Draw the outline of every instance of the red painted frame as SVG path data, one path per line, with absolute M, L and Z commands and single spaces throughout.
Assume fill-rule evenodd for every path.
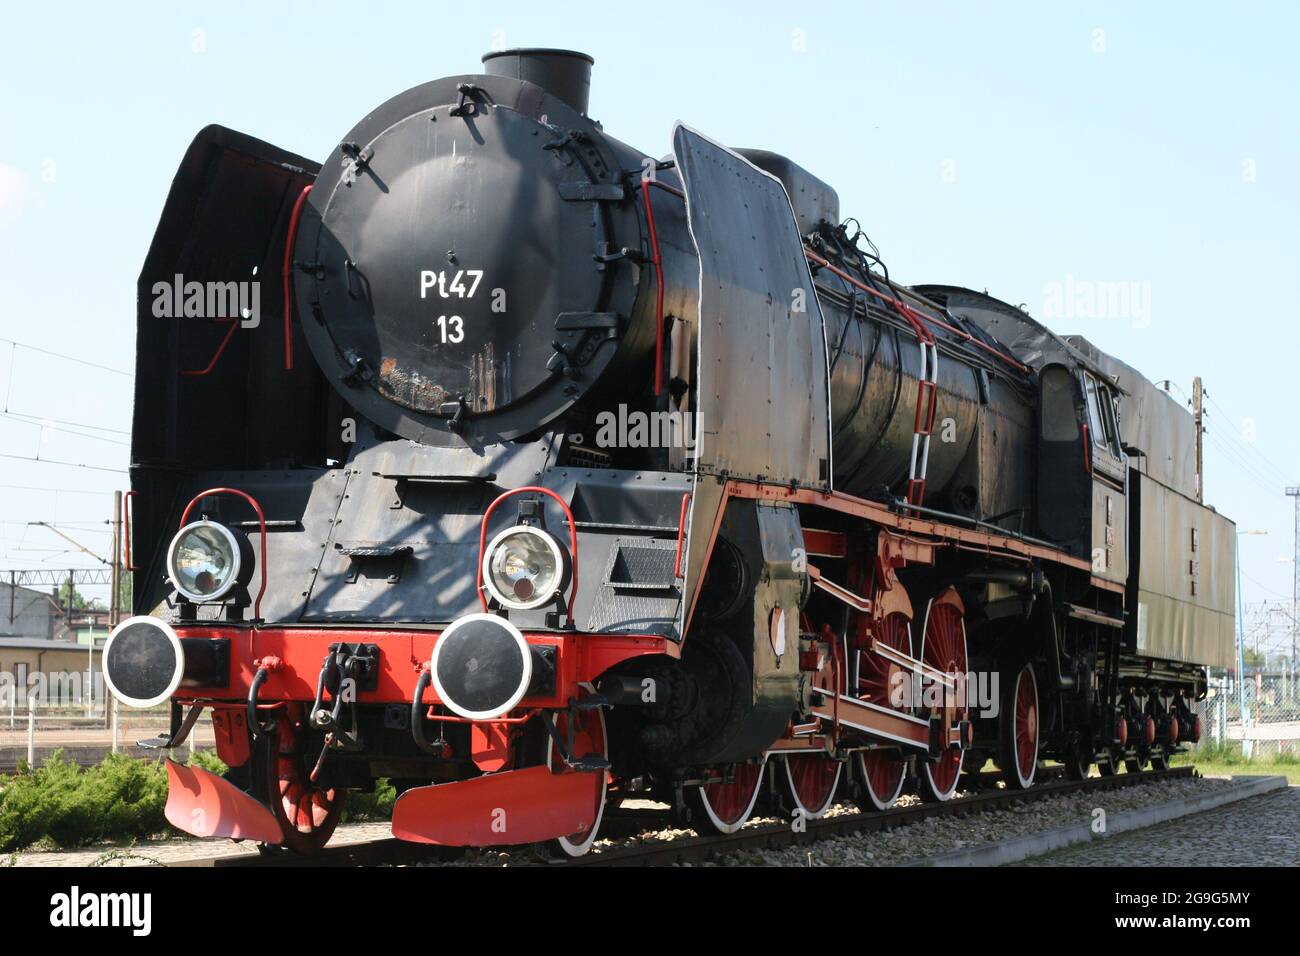
M 357 698 L 360 703 L 411 703 L 421 670 L 426 667 L 442 629 L 383 629 L 287 626 L 253 627 L 248 624 L 201 623 L 173 625 L 179 638 L 230 639 L 231 662 L 230 683 L 219 687 L 182 687 L 172 697 L 182 701 L 245 702 L 252 680 L 263 662 L 276 659 L 259 691 L 259 700 L 269 705 L 289 700 L 313 702 L 320 670 L 331 643 L 373 643 L 380 647 L 380 671 L 375 691 L 358 691 Z M 681 646 L 663 636 L 556 632 L 525 633 L 529 644 L 556 647 L 556 684 L 553 694 L 522 699 L 515 712 L 538 708 L 561 708 L 578 694 L 580 684 L 591 682 L 620 661 L 639 656 L 661 654 L 677 658 Z M 440 703 L 432 686 L 425 691 L 424 701 L 431 705 Z

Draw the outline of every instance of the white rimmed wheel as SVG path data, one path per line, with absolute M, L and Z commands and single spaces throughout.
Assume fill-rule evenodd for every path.
M 833 803 L 844 765 L 823 752 L 781 756 L 777 773 L 785 793 L 795 809 L 799 811 L 805 819 L 817 819 L 824 815 Z
M 860 789 L 859 805 L 864 809 L 887 810 L 896 802 L 902 791 L 906 779 L 907 763 L 898 749 L 886 747 L 859 751 L 854 754 L 854 765 Z M 891 590 L 882 592 L 878 602 L 882 609 L 881 616 L 873 623 L 872 636 L 880 643 L 910 656 L 912 645 L 910 624 L 912 609 L 901 584 L 896 582 Z M 880 655 L 864 649 L 859 655 L 858 696 L 873 703 L 903 711 L 908 710 L 892 691 L 898 689 L 890 685 L 908 676 Z
M 927 610 L 922 636 L 920 659 L 926 664 L 960 682 L 965 682 L 967 670 L 967 648 L 964 621 L 964 606 L 955 589 L 950 588 L 937 598 L 932 599 Z M 949 746 L 935 761 L 923 761 L 918 783 L 922 799 L 931 802 L 947 801 L 956 792 L 965 751 Z M 967 718 L 964 685 L 943 690 L 943 709 L 948 713 L 949 723 L 954 724 Z
M 1002 753 L 999 761 L 1004 780 L 1010 789 L 1027 789 L 1032 786 L 1036 775 L 1039 747 L 1039 703 L 1035 673 L 1031 663 L 1026 663 L 1017 673 L 1003 706 L 1001 723 Z
M 698 830 L 708 833 L 728 834 L 736 832 L 752 817 L 761 789 L 766 763 L 766 757 L 752 762 L 733 764 L 728 778 L 719 782 L 691 787 L 687 794 L 692 806 L 692 824 Z
M 595 817 L 591 828 L 585 832 L 572 834 L 548 841 L 543 850 L 549 855 L 574 858 L 586 855 L 598 837 L 606 804 L 609 775 L 607 771 L 590 773 L 593 782 L 591 798 L 595 805 Z M 593 754 L 608 758 L 608 745 L 603 707 L 577 711 L 579 725 L 575 731 L 573 751 L 579 759 Z M 555 717 L 556 730 L 562 739 L 567 739 L 569 716 L 562 712 Z M 548 741 L 547 766 L 551 767 L 559 756 L 553 741 Z M 594 688 L 585 682 L 581 686 L 589 693 L 594 693 Z
M 905 780 L 907 764 L 898 751 L 891 748 L 860 751 L 854 755 L 862 796 L 860 803 L 864 809 L 886 810 L 893 806 L 901 794 Z

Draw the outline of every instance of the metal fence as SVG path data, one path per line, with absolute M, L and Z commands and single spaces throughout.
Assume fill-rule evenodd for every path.
M 85 703 L 43 702 L 33 696 L 24 701 L 7 700 L 0 710 L 0 773 L 12 772 L 22 763 L 39 764 L 56 751 L 62 750 L 65 756 L 83 765 L 96 764 L 111 752 L 144 756 L 151 753 L 138 745 L 138 740 L 154 738 L 170 729 L 170 712 L 167 704 L 143 710 L 120 707 L 116 701 L 106 704 L 101 700 Z M 182 751 L 186 755 L 194 749 L 213 749 L 214 743 L 210 722 L 200 721 Z
M 1204 730 L 1203 741 L 1214 746 L 1240 746 L 1245 757 L 1266 759 L 1282 753 L 1300 753 L 1300 680 L 1294 672 L 1248 673 L 1244 682 L 1239 684 L 1233 673 L 1212 672 L 1209 691 L 1201 709 Z

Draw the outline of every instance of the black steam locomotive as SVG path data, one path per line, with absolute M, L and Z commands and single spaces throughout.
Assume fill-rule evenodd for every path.
M 400 791 L 392 828 L 401 839 L 457 845 L 542 843 L 576 855 L 592 846 L 606 806 L 635 794 L 656 797 L 694 827 L 732 832 L 762 806 L 817 817 L 840 795 L 886 809 L 912 780 L 926 799 L 944 800 L 991 758 L 1014 788 L 1032 786 L 1041 760 L 1062 761 L 1073 776 L 1161 765 L 1198 734 L 1205 665 L 1223 663 L 1232 630 L 1231 524 L 1200 503 L 1186 413 L 1132 370 L 1080 340 L 1057 337 L 1022 310 L 966 288 L 898 285 L 832 188 L 780 155 L 725 147 L 679 124 L 666 160 L 617 142 L 586 114 L 591 58 L 560 50 L 516 50 L 486 55 L 486 73 L 435 80 L 392 98 L 356 124 L 322 165 L 220 126 L 202 130 L 182 160 L 140 279 L 131 508 L 136 615 L 114 630 L 104 654 L 109 685 L 126 704 L 172 703 L 172 730 L 153 745 L 174 748 L 208 709 L 227 776 L 170 762 L 169 821 L 195 835 L 247 838 L 308 852 L 327 841 L 349 792 L 389 777 Z

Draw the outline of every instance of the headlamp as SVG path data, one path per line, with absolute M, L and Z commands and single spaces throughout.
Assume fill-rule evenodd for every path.
M 501 531 L 486 549 L 482 571 L 484 584 L 491 595 L 505 608 L 516 610 L 528 610 L 550 603 L 565 586 L 569 568 L 567 553 L 551 535 L 536 527 L 520 525 Z
M 246 581 L 251 572 L 251 547 L 226 526 L 205 519 L 185 525 L 174 537 L 168 549 L 166 565 L 170 581 L 179 593 L 193 603 L 207 603 L 221 600 L 239 583 Z

